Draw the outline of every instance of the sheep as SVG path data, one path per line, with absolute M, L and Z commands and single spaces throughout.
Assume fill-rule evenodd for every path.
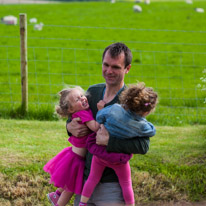
M 142 8 L 138 5 L 134 5 L 133 8 L 134 12 L 142 12 Z
M 28 21 L 31 23 L 37 23 L 37 19 L 36 18 L 32 18 Z
M 9 25 L 16 25 L 17 23 L 17 17 L 10 15 L 8 16 L 4 16 L 6 17 L 1 18 L 2 23 Z
M 192 4 L 193 3 L 192 0 L 186 0 L 187 5 L 188 4 Z
M 202 8 L 195 8 L 195 11 L 200 13 L 204 13 L 204 9 Z
M 35 24 L 34 26 L 34 30 L 40 30 L 38 31 L 42 30 L 44 24 L 42 22 L 39 24 Z
M 150 4 L 150 0 L 145 0 L 144 3 L 146 4 Z

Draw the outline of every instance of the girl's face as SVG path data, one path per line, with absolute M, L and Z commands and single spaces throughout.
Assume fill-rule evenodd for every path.
M 79 111 L 88 109 L 89 107 L 88 101 L 86 97 L 80 90 L 75 88 L 76 89 L 74 89 L 69 93 L 68 98 L 69 103 L 70 101 L 71 107 L 69 110 L 70 113 L 74 113 Z

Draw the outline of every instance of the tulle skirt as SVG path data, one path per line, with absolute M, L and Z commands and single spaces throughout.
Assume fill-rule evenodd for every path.
M 83 185 L 83 174 L 85 165 L 85 161 L 84 157 L 78 155 L 72 151 L 72 147 L 69 147 L 64 149 L 53 158 L 43 167 L 44 171 L 49 173 L 51 177 L 50 179 L 50 183 L 54 184 L 55 187 L 62 188 L 65 190 L 72 192 L 76 194 L 81 194 Z

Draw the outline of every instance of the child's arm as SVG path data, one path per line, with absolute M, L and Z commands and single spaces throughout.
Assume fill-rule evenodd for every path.
M 97 121 L 93 120 L 87 122 L 85 122 L 86 126 L 91 130 L 95 132 L 97 132 L 100 126 L 100 125 Z
M 86 122 L 85 123 L 89 129 L 95 132 L 97 132 L 98 128 L 99 130 L 100 125 L 97 121 L 93 120 Z M 105 102 L 102 100 L 101 100 L 97 103 L 97 107 L 99 111 L 100 110 L 104 108 Z

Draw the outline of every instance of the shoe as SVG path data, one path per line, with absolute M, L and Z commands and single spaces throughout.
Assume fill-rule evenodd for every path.
M 60 197 L 56 192 L 52 192 L 48 194 L 47 195 L 48 200 L 52 203 L 53 206 L 56 206 L 59 198 Z

